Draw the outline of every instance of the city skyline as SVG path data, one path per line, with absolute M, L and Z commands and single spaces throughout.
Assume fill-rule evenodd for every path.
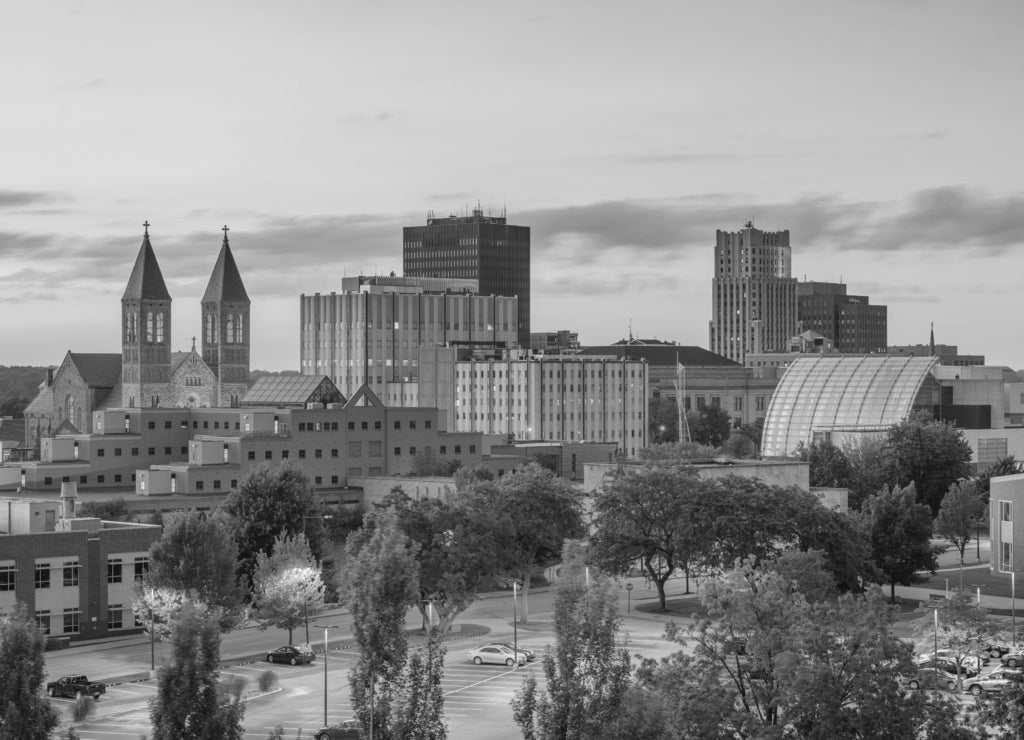
M 404 6 L 400 14 L 370 5 L 309 2 L 298 8 L 241 2 L 145 8 L 127 3 L 22 5 L 7 13 L 0 62 L 20 72 L 6 81 L 7 114 L 0 123 L 0 316 L 1 364 L 56 365 L 67 350 L 118 352 L 119 299 L 147 222 L 181 328 L 198 326 L 203 289 L 228 224 L 232 248 L 252 300 L 252 368 L 299 369 L 299 294 L 340 292 L 342 275 L 402 272 L 402 227 L 477 207 L 532 229 L 532 330 L 577 330 L 584 345 L 605 345 L 630 333 L 707 348 L 716 229 L 734 231 L 750 218 L 762 230 L 790 230 L 794 278 L 842 282 L 889 309 L 889 345 L 925 343 L 933 321 L 936 341 L 1021 370 L 1024 346 L 1002 327 L 1021 311 L 1019 257 L 1024 217 L 1016 87 L 1024 65 L 1015 37 L 1024 9 L 1010 2 L 970 5 L 905 1 L 826 6 L 809 2 L 707 4 L 607 3 L 520 4 L 497 13 L 458 3 Z M 173 335 L 174 350 L 188 350 L 190 331 Z

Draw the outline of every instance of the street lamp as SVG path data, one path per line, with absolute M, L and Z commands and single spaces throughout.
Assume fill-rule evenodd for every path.
M 625 586 L 627 593 L 627 614 L 630 614 L 631 608 L 631 592 L 633 588 L 633 584 L 631 582 L 627 582 Z
M 153 608 L 153 599 L 154 591 L 150 588 L 150 596 L 148 602 L 150 642 L 151 650 L 151 660 L 150 679 L 155 679 L 155 628 Z
M 518 581 L 513 580 L 513 608 L 514 648 L 513 664 L 515 670 L 518 666 L 518 652 L 517 629 L 517 597 Z
M 939 684 L 938 667 L 938 606 L 936 606 L 934 612 L 934 643 L 933 666 L 935 677 L 935 690 L 937 693 Z
M 324 712 L 323 718 L 325 727 L 328 723 L 328 653 L 329 646 L 328 643 L 328 632 L 329 628 L 339 628 L 335 625 L 313 625 L 316 627 L 322 627 L 324 630 Z

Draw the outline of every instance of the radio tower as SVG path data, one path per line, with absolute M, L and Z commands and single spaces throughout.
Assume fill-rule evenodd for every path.
M 677 419 L 680 443 L 688 443 L 691 441 L 687 418 L 684 410 L 685 380 L 685 368 L 678 360 L 678 353 L 677 356 L 677 362 L 676 377 L 674 383 L 676 393 Z

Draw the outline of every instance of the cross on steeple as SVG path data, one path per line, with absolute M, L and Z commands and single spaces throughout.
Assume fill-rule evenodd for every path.
M 144 236 L 148 236 L 148 229 L 150 225 L 147 220 L 143 225 L 144 227 Z
M 195 352 L 196 348 L 196 341 L 197 339 L 195 336 L 191 337 L 192 343 L 192 352 Z
M 222 229 L 224 233 L 224 241 L 227 242 L 228 240 L 228 233 L 229 229 L 227 225 L 224 225 Z

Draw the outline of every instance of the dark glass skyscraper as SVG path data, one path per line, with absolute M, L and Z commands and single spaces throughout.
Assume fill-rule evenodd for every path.
M 403 232 L 403 271 L 406 276 L 478 279 L 480 295 L 518 296 L 518 342 L 520 347 L 530 347 L 530 227 L 509 225 L 505 216 L 485 216 L 479 207 L 472 211 L 472 215 L 437 218 L 429 214 L 426 226 L 404 227 Z

